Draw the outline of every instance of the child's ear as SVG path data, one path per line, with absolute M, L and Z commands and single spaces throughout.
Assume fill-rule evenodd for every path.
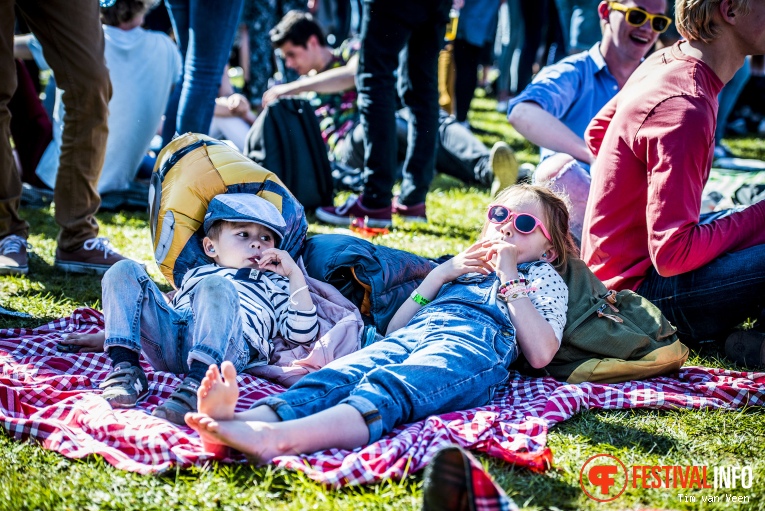
M 215 248 L 213 242 L 209 237 L 205 237 L 202 241 L 203 250 L 207 256 L 213 259 L 216 259 L 218 254 L 215 252 Z
M 541 260 L 550 263 L 556 260 L 558 256 L 557 251 L 552 247 L 548 247 L 540 259 Z

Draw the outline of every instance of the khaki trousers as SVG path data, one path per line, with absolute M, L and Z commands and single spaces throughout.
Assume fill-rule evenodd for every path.
M 13 160 L 10 142 L 10 115 L 7 105 L 16 87 L 16 72 L 13 58 L 14 6 L 15 4 L 42 45 L 44 55 L 54 74 L 58 85 L 64 92 L 63 99 L 66 112 L 59 169 L 54 192 L 55 219 L 60 228 L 58 243 L 60 250 L 71 251 L 79 249 L 85 240 L 98 236 L 98 225 L 94 216 L 101 204 L 96 186 L 103 165 L 107 134 L 108 103 L 111 97 L 111 85 L 104 57 L 104 38 L 99 16 L 99 4 L 94 0 L 0 0 L 0 238 L 13 233 L 27 238 L 29 226 L 18 214 L 21 191 L 21 182 Z

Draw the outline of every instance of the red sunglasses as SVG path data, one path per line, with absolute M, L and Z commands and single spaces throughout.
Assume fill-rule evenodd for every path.
M 519 232 L 523 234 L 531 234 L 537 226 L 540 228 L 545 238 L 551 241 L 551 236 L 541 221 L 536 217 L 527 213 L 521 213 L 517 214 L 512 212 L 506 207 L 502 205 L 490 205 L 488 211 L 488 219 L 491 223 L 502 224 L 512 220 L 514 228 Z

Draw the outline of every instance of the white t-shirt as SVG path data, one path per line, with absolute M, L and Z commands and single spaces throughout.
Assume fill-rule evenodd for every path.
M 158 128 L 166 107 L 172 87 L 180 77 L 181 67 L 181 55 L 175 43 L 163 33 L 137 28 L 127 31 L 111 26 L 104 25 L 105 45 L 105 57 L 111 80 L 113 92 L 109 105 L 108 136 L 104 166 L 98 184 L 99 193 L 126 190 L 135 177 L 141 161 L 148 149 L 151 141 Z M 57 174 L 64 115 L 60 92 L 58 90 L 54 115 L 54 140 L 44 154 L 37 169 L 37 174 L 44 183 L 53 188 Z M 30 43 L 34 53 L 35 47 Z

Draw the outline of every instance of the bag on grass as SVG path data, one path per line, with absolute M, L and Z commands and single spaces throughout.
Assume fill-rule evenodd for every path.
M 313 109 L 307 100 L 299 98 L 281 98 L 268 106 L 260 115 L 248 133 L 245 148 L 245 154 L 254 161 L 275 173 L 306 209 L 312 210 L 322 206 L 331 206 L 333 202 L 333 181 L 326 147 Z
M 630 290 L 609 291 L 582 260 L 575 258 L 569 262 L 567 270 L 561 275 L 569 290 L 567 321 L 563 334 L 561 347 L 544 371 L 559 380 L 571 383 L 591 382 L 614 383 L 657 376 L 678 370 L 688 358 L 689 349 L 678 340 L 676 330 L 653 303 Z
M 286 224 L 285 236 L 279 246 L 296 259 L 302 250 L 308 226 L 303 207 L 284 185 L 275 174 L 256 164 L 236 150 L 217 140 L 200 134 L 188 133 L 175 139 L 160 152 L 151 180 L 149 195 L 150 225 L 155 259 L 162 273 L 175 288 L 179 287 L 186 272 L 190 269 L 211 262 L 204 253 L 201 243 L 204 236 L 202 224 L 209 203 L 214 196 L 224 193 L 253 193 L 274 204 L 284 217 Z

